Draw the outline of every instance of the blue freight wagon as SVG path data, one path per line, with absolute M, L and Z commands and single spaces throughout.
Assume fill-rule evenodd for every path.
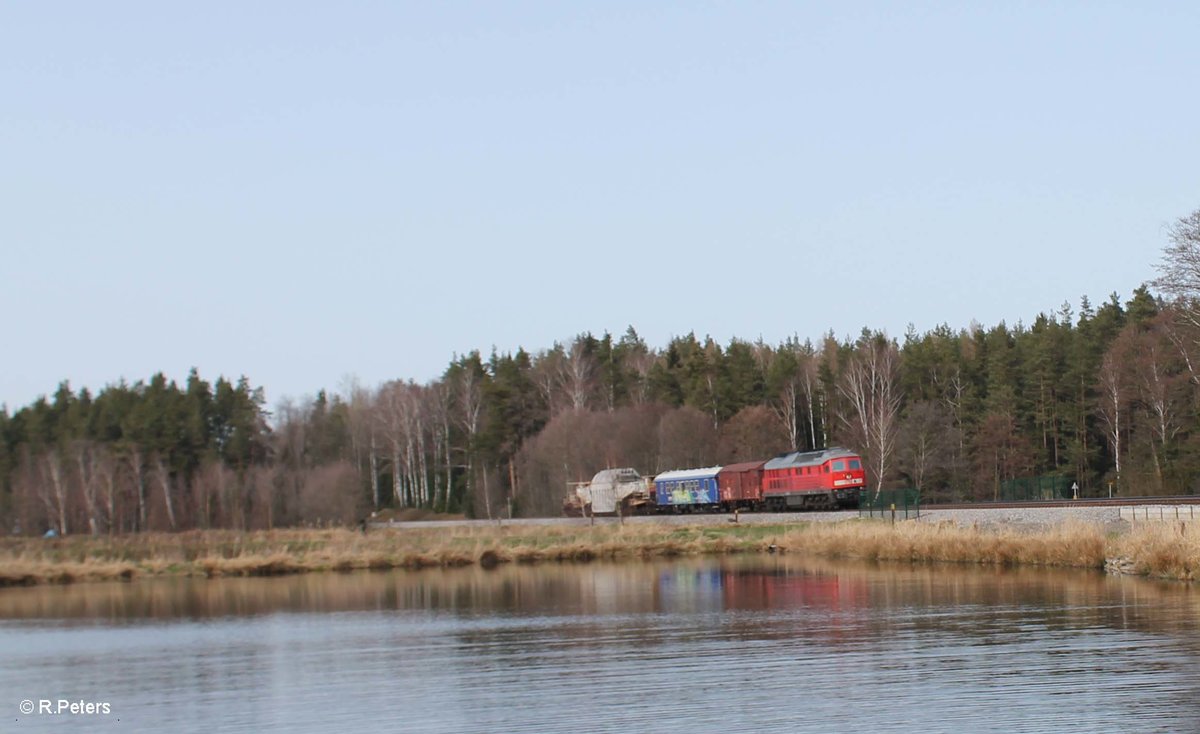
M 719 504 L 720 498 L 717 476 L 722 467 L 717 467 L 669 471 L 656 476 L 654 480 L 656 504 L 661 507 L 671 506 L 681 510 L 686 509 L 710 508 Z

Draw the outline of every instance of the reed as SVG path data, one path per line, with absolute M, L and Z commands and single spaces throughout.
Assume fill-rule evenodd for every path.
M 1166 523 L 1141 525 L 1125 533 L 1109 536 L 1101 526 L 1073 523 L 1033 532 L 1001 526 L 963 528 L 951 523 L 886 522 L 853 520 L 837 523 L 807 523 L 686 526 L 658 524 L 538 527 L 500 526 L 373 530 L 365 534 L 347 529 L 302 529 L 244 532 L 218 530 L 108 537 L 74 536 L 56 539 L 0 538 L 0 586 L 8 586 L 176 575 L 205 576 L 266 576 L 323 571 L 441 567 L 647 559 L 685 556 L 783 552 L 865 560 L 1100 568 L 1117 557 L 1120 570 L 1167 578 L 1192 579 L 1200 575 L 1200 527 Z
M 1024 565 L 1093 568 L 1103 567 L 1107 557 L 1107 539 L 1102 527 L 1080 523 L 1070 523 L 1037 532 L 1023 532 L 1006 528 L 982 528 L 914 523 L 903 523 L 893 526 L 882 523 L 844 523 L 830 526 L 813 526 L 801 531 L 790 531 L 779 538 L 776 545 L 783 550 L 833 557 L 894 561 L 966 563 L 993 565 Z
M 1115 539 L 1112 556 L 1123 570 L 1137 574 L 1160 578 L 1184 580 L 1196 580 L 1200 575 L 1200 524 L 1183 522 L 1138 523 L 1131 531 Z
M 80 581 L 119 580 L 131 580 L 139 575 L 139 569 L 133 564 L 122 562 L 109 562 L 89 560 L 82 562 L 65 562 L 50 564 L 34 561 L 26 561 L 18 560 L 11 563 L 6 560 L 0 563 L 0 587 L 28 586 L 46 583 L 70 583 Z

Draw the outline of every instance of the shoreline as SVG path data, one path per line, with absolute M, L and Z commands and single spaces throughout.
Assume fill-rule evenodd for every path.
M 246 532 L 217 530 L 120 536 L 0 539 L 0 587 L 178 576 L 268 576 L 317 572 L 479 566 L 486 568 L 505 563 L 588 562 L 594 560 L 626 561 L 688 556 L 793 553 L 852 560 L 1075 568 L 1187 581 L 1200 577 L 1200 523 L 1172 522 L 1135 524 L 1074 520 L 1033 526 L 1013 521 L 965 524 L 947 519 L 890 522 L 855 518 L 824 522 L 803 520 L 786 523 L 600 523 L 593 525 L 494 523 L 448 527 L 416 527 L 419 523 L 363 533 L 347 529 L 288 529 Z

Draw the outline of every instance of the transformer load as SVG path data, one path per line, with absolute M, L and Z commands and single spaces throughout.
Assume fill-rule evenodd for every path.
M 569 493 L 564 503 L 564 514 L 571 516 L 608 515 L 617 514 L 619 506 L 622 514 L 631 514 L 638 511 L 650 501 L 648 488 L 650 479 L 641 477 L 634 468 L 619 468 L 600 471 L 588 482 L 569 484 Z

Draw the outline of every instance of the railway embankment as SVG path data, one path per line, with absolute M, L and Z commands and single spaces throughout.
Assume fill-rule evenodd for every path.
M 737 518 L 724 515 L 689 515 L 656 517 L 395 523 L 372 527 L 365 533 L 347 529 L 291 529 L 255 532 L 210 531 L 106 537 L 0 538 L 0 586 L 172 576 L 263 576 L 313 572 L 342 572 L 366 569 L 453 567 L 477 564 L 586 562 L 596 560 L 627 561 L 684 556 L 789 553 L 874 561 L 1081 568 L 1185 580 L 1200 576 L 1200 523 L 1185 519 L 1154 522 L 1123 519 L 1119 507 L 923 510 L 919 519 L 860 519 L 856 513 L 744 514 Z
M 962 526 L 1026 529 L 1050 527 L 1069 522 L 1095 523 L 1116 530 L 1126 529 L 1125 519 L 1130 510 L 1117 507 L 1041 507 L 995 508 L 982 507 L 943 509 L 934 506 L 911 512 L 907 519 L 902 511 L 897 514 L 898 520 L 925 523 L 951 522 Z M 483 520 L 394 521 L 373 523 L 371 528 L 399 530 L 502 527 L 517 528 L 580 528 L 592 526 L 623 525 L 634 527 L 657 526 L 725 526 L 735 522 L 735 516 L 728 514 L 697 513 L 691 514 L 640 515 L 621 518 L 614 517 L 530 518 Z M 820 523 L 839 523 L 859 519 L 858 511 L 831 511 L 833 512 L 742 513 L 736 516 L 736 523 L 740 525 L 798 525 Z M 1196 507 L 1197 519 L 1200 520 L 1200 507 Z

